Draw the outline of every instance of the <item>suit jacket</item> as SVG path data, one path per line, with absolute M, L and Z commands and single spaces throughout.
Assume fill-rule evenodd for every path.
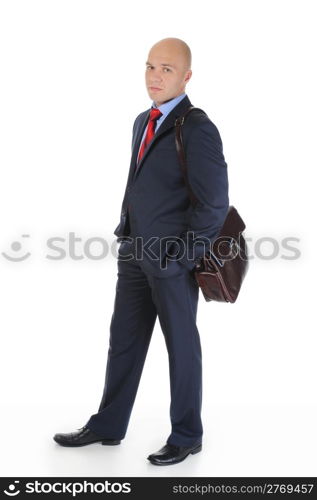
M 224 158 L 221 138 L 217 128 L 207 115 L 196 109 L 186 117 L 182 130 L 190 186 L 198 201 L 194 208 L 191 204 L 178 159 L 175 142 L 175 121 L 191 104 L 187 94 L 172 110 L 164 120 L 146 149 L 137 169 L 135 167 L 141 139 L 149 117 L 150 109 L 139 114 L 134 122 L 132 141 L 132 156 L 122 205 L 120 222 L 114 232 L 119 241 L 131 238 L 140 242 L 138 253 L 141 266 L 153 276 L 165 277 L 177 274 L 180 270 L 179 266 L 185 265 L 188 270 L 193 269 L 197 261 L 208 248 L 203 242 L 209 242 L 209 246 L 213 243 L 224 222 L 229 207 L 227 165 Z

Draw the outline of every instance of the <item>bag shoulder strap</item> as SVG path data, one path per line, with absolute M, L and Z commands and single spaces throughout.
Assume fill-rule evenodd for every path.
M 191 188 L 189 182 L 188 177 L 188 173 L 186 159 L 181 128 L 184 123 L 185 119 L 188 115 L 188 114 L 194 110 L 198 110 L 206 114 L 202 109 L 192 106 L 190 106 L 185 112 L 182 116 L 178 117 L 175 121 L 175 137 L 176 147 L 180 164 L 184 179 L 186 185 L 189 193 L 189 197 L 192 205 L 195 206 L 198 201 Z

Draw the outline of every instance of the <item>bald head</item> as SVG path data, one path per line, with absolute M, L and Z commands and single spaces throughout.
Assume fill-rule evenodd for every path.
M 168 37 L 161 40 L 154 44 L 151 49 L 149 54 L 150 56 L 151 51 L 155 50 L 159 50 L 166 53 L 171 57 L 174 57 L 184 69 L 186 71 L 191 69 L 191 64 L 192 60 L 191 51 L 188 45 L 182 39 L 172 37 Z
M 146 63 L 146 83 L 148 92 L 151 98 L 155 101 L 158 106 L 163 103 L 185 92 L 185 87 L 189 80 L 192 74 L 191 67 L 191 52 L 189 46 L 182 40 L 178 38 L 169 37 L 156 42 L 150 49 Z

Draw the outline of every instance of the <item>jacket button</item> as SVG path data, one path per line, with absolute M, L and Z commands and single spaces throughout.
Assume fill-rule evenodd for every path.
M 122 210 L 121 215 L 124 216 L 126 215 L 126 210 Z

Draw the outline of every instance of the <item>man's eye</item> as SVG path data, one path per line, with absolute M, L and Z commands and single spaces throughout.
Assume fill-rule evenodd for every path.
M 164 67 L 163 70 L 164 71 L 169 72 L 172 70 L 169 68 Z M 153 69 L 153 66 L 147 66 L 146 69 L 148 70 Z

